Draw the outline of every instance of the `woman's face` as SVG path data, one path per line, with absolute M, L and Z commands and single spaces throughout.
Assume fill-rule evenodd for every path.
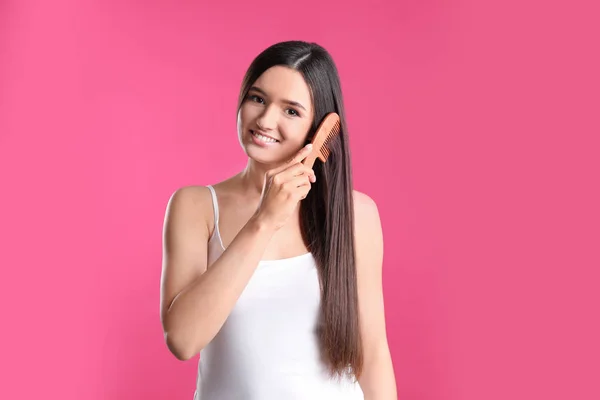
M 283 162 L 289 159 L 305 144 L 313 119 L 314 114 L 310 91 L 303 77 L 298 71 L 282 66 L 275 66 L 265 71 L 253 84 L 242 104 L 238 116 L 238 135 L 240 143 L 248 156 L 258 162 L 266 164 L 275 164 Z

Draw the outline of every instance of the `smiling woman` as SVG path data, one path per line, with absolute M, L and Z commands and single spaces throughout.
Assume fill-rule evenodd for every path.
M 335 64 L 326 50 L 317 44 L 295 41 L 276 44 L 263 51 L 251 64 L 243 80 L 238 102 L 237 125 L 239 142 L 248 157 L 247 166 L 243 171 L 216 185 L 184 187 L 176 191 L 169 201 L 165 217 L 161 295 L 161 317 L 167 346 L 178 359 L 186 360 L 200 352 L 195 398 L 199 400 L 243 399 L 391 400 L 396 398 L 393 370 L 386 337 L 381 277 L 383 242 L 377 206 L 367 195 L 353 190 L 349 146 L 340 82 Z M 340 132 L 328 145 L 329 157 L 310 168 L 301 162 L 311 154 L 310 142 L 321 121 L 332 112 L 340 116 Z
M 282 157 L 282 153 L 290 157 L 304 144 L 313 119 L 311 93 L 301 73 L 293 69 L 283 66 L 274 66 L 265 71 L 248 90 L 239 108 L 238 119 L 238 133 L 240 137 L 240 142 L 249 157 L 264 163 L 270 163 Z M 277 152 L 254 154 L 255 148 L 248 144 L 256 144 L 262 149 L 272 149 L 274 144 L 278 144 Z

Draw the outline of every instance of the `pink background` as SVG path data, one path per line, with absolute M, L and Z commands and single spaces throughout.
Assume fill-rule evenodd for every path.
M 182 185 L 215 183 L 241 170 L 246 161 L 236 139 L 235 104 L 241 79 L 252 58 L 271 43 L 293 39 L 316 41 L 329 49 L 340 69 L 350 128 L 356 188 L 369 194 L 379 205 L 385 236 L 384 286 L 388 332 L 400 400 L 600 399 L 599 267 L 600 217 L 598 10 L 579 2 L 538 2 L 380 1 L 339 3 L 320 1 L 286 2 L 116 1 L 0 1 L 0 219 L 2 327 L 0 345 L 1 399 L 192 399 L 197 361 L 178 362 L 165 347 L 158 314 L 162 223 L 169 194 Z

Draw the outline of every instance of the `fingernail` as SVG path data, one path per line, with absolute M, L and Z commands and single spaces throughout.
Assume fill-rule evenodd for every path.
M 308 149 L 312 149 L 313 145 L 309 143 L 310 144 L 306 145 L 307 150 Z

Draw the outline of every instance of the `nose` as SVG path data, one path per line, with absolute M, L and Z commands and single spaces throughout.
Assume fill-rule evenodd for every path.
M 273 103 L 265 108 L 262 114 L 258 118 L 256 122 L 260 129 L 267 131 L 274 130 L 277 125 L 277 114 L 276 107 Z

